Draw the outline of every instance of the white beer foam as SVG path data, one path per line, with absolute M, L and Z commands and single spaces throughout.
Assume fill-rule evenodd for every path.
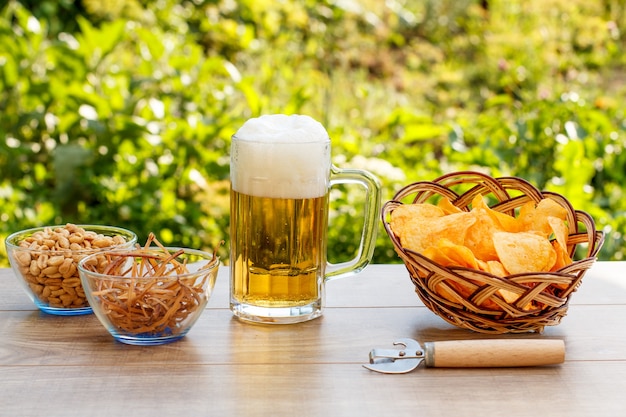
M 249 195 L 276 198 L 313 198 L 325 195 L 328 187 L 330 167 L 330 139 L 324 127 L 309 116 L 276 114 L 250 119 L 234 134 L 231 150 L 231 182 L 234 190 Z
M 325 142 L 329 141 L 329 136 L 323 125 L 309 116 L 303 115 L 295 115 L 273 114 L 271 115 L 265 115 L 247 120 L 235 135 L 240 140 L 264 142 L 312 142 L 316 141 Z

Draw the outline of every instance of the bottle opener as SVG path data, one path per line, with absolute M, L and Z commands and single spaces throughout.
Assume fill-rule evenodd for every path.
M 412 372 L 423 360 L 426 367 L 471 368 L 500 367 L 519 367 L 553 365 L 563 363 L 565 355 L 564 341 L 556 339 L 487 339 L 428 342 L 424 343 L 424 349 L 416 340 L 405 338 L 394 342 L 395 347 L 400 345 L 400 349 L 374 349 L 369 352 L 369 364 L 362 365 L 366 368 L 376 372 L 393 374 Z

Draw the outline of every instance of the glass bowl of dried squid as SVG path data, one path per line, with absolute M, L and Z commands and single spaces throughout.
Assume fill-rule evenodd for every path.
M 83 287 L 88 300 L 97 318 L 117 341 L 133 345 L 159 345 L 176 341 L 184 337 L 189 331 L 205 309 L 213 290 L 219 267 L 219 258 L 216 254 L 190 248 L 166 247 L 160 244 L 151 247 L 150 241 L 143 247 L 138 247 L 132 250 L 112 251 L 86 257 L 80 261 L 78 267 Z

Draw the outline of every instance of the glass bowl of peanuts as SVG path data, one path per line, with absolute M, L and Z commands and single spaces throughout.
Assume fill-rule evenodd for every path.
M 56 315 L 74 315 L 91 314 L 92 310 L 83 290 L 78 269 L 78 263 L 82 258 L 95 253 L 132 248 L 138 240 L 134 232 L 119 227 L 100 225 L 76 225 L 69 223 L 64 225 L 38 227 L 14 233 L 7 237 L 5 242 L 9 261 L 16 276 L 35 305 L 43 312 Z
M 148 346 L 159 345 L 176 341 L 184 337 L 189 331 L 205 309 L 214 288 L 219 266 L 219 257 L 210 253 L 195 249 L 161 246 L 156 247 L 148 245 L 130 250 L 105 252 L 105 260 L 100 259 L 100 254 L 91 255 L 82 259 L 78 266 L 85 294 L 97 318 L 117 341 L 127 344 Z

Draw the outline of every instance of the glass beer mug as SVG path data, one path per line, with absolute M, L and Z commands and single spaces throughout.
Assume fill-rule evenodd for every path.
M 376 177 L 365 171 L 353 169 L 338 169 L 331 164 L 330 139 L 324 127 L 310 117 L 301 115 L 267 115 L 248 120 L 233 136 L 231 145 L 230 308 L 235 316 L 246 321 L 261 323 L 296 323 L 316 318 L 322 314 L 325 282 L 331 279 L 356 274 L 370 262 L 374 251 L 380 202 L 380 186 Z M 327 238 L 329 194 L 331 186 L 342 183 L 362 185 L 366 193 L 364 220 L 359 250 L 355 258 L 338 264 L 327 263 Z

